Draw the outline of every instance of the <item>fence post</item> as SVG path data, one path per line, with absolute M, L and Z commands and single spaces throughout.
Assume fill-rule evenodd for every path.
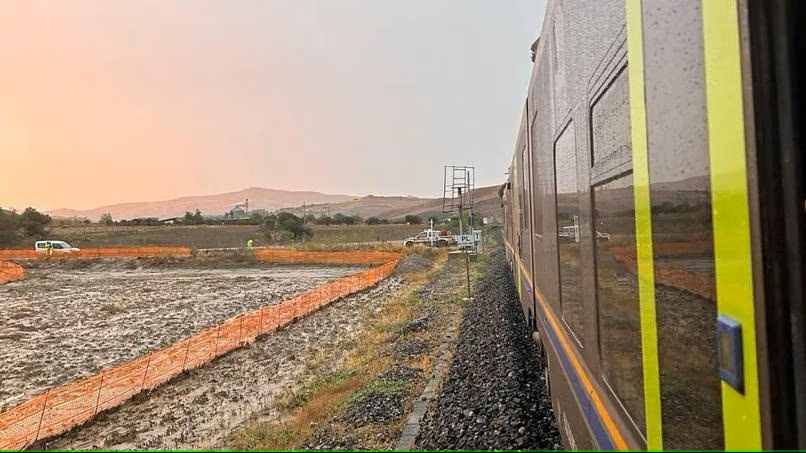
M 217 357 L 219 340 L 221 328 L 221 324 L 219 324 L 217 330 L 215 348 L 215 352 L 213 356 L 213 358 Z
M 38 425 L 36 436 L 34 440 L 35 443 L 39 438 L 39 437 L 44 416 L 47 406 L 50 390 L 51 389 L 48 389 L 45 395 L 42 411 Z
M 259 310 L 259 316 L 260 314 L 259 321 L 259 326 L 258 335 L 262 335 L 264 333 L 263 330 L 263 325 L 264 327 L 263 321 L 265 309 L 265 307 L 261 307 Z
M 182 368 L 184 372 L 186 369 L 189 352 L 192 336 L 187 339 L 187 345 L 186 350 L 183 361 Z
M 102 370 L 96 399 L 93 416 L 97 415 L 100 399 L 101 392 L 103 388 L 103 383 L 105 374 L 105 370 Z
M 145 387 L 145 385 L 148 373 L 150 367 L 150 363 L 154 353 L 153 351 L 148 354 L 147 364 L 144 373 L 140 391 L 142 391 Z
M 243 343 L 243 330 L 244 316 L 241 316 L 241 321 L 239 327 L 239 332 L 238 343 L 239 345 Z

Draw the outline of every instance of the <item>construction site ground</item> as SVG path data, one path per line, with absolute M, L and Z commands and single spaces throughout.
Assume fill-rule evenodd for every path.
M 327 281 L 357 270 L 356 266 L 267 265 L 256 262 L 204 262 L 183 258 L 105 258 L 89 260 L 26 261 L 26 275 L 24 279 L 0 286 L 0 407 L 6 407 L 42 389 L 93 373 L 106 366 L 136 357 L 251 309 L 277 302 Z
M 542 374 L 527 333 L 519 322 L 517 300 L 497 241 L 489 241 L 486 251 L 473 261 L 471 273 L 474 299 L 466 300 L 464 256 L 418 247 L 407 251 L 393 275 L 372 288 L 337 301 L 281 329 L 259 338 L 255 343 L 229 353 L 200 368 L 185 373 L 153 391 L 140 394 L 132 400 L 59 437 L 39 442 L 34 448 L 63 449 L 175 449 L 206 448 L 229 449 L 386 449 L 423 447 L 454 448 L 460 444 L 450 440 L 470 435 L 461 446 L 484 448 L 552 448 L 559 445 Z

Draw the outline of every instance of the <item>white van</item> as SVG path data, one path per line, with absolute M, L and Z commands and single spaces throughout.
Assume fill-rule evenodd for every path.
M 37 241 L 35 244 L 35 250 L 37 253 L 48 254 L 71 254 L 80 252 L 79 248 L 75 247 L 64 241 Z

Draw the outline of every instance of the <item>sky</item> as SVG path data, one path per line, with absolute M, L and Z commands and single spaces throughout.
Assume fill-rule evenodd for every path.
M 478 186 L 502 183 L 513 148 L 531 68 L 528 49 L 539 34 L 545 0 L 70 0 L 3 0 L 0 5 L 0 206 L 83 209 L 121 202 L 158 200 L 260 187 L 357 195 L 392 195 L 441 196 L 443 165 L 476 165 Z

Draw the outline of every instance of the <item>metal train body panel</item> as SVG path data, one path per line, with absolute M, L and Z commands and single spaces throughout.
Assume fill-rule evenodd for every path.
M 759 5 L 733 0 L 662 2 L 643 0 L 553 0 L 548 3 L 541 36 L 533 46 L 534 64 L 507 181 L 501 188 L 507 259 L 512 269 L 526 322 L 533 328 L 546 357 L 557 421 L 567 448 L 715 449 L 806 446 L 806 399 L 797 382 L 806 375 L 806 360 L 801 333 L 802 291 L 803 184 L 795 172 L 776 173 L 784 161 L 803 171 L 793 139 L 784 126 L 800 119 L 794 108 L 782 111 L 781 92 L 787 93 L 789 48 L 795 40 L 792 27 L 781 27 L 792 42 L 770 42 L 763 32 L 787 13 L 804 9 L 784 0 Z M 783 201 L 796 221 L 779 227 L 780 217 L 762 205 Z M 772 236 L 783 234 L 790 245 L 787 257 Z M 770 74 L 781 87 L 775 93 L 766 86 Z M 788 139 L 793 148 L 767 149 Z M 788 293 L 770 282 L 787 281 Z M 788 315 L 792 325 L 777 325 Z M 794 371 L 781 364 L 796 361 Z

